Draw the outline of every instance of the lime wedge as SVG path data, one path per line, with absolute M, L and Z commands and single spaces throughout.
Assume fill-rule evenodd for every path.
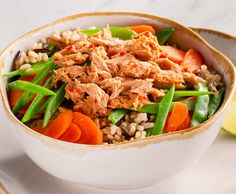
M 233 98 L 233 99 L 230 106 L 228 111 L 223 122 L 222 126 L 222 130 L 232 135 L 236 136 L 236 121 L 235 123 L 236 115 L 236 93 L 235 91 Z

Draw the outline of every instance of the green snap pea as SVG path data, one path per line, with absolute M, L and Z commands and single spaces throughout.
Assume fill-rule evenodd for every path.
M 213 115 L 218 109 L 222 101 L 223 96 L 224 92 L 224 89 L 220 89 L 217 93 L 211 96 L 210 95 L 210 100 L 208 108 L 209 113 L 208 116 L 209 118 L 213 116 Z
M 151 135 L 157 135 L 162 133 L 166 120 L 167 116 L 171 106 L 172 101 L 174 96 L 175 86 L 173 85 L 162 99 L 160 102 L 157 115 L 154 126 L 151 132 Z
M 36 111 L 36 113 L 40 113 L 42 110 L 46 109 L 49 102 L 49 100 L 50 98 L 46 100 L 46 102 L 39 107 L 38 108 Z
M 47 75 L 49 72 L 58 67 L 57 66 L 57 65 L 51 61 L 44 69 L 40 71 L 37 75 L 32 81 L 31 83 L 38 84 L 38 85 L 42 84 L 43 80 Z M 30 92 L 24 92 L 24 93 L 13 108 L 13 110 L 12 110 L 15 115 L 23 106 L 24 106 L 32 99 L 34 94 Z
M 51 57 L 57 50 L 58 49 L 57 46 L 50 44 L 49 44 L 47 48 L 50 50 L 47 52 L 48 56 L 50 56 Z
M 138 112 L 141 112 L 153 114 L 157 114 L 159 108 L 159 104 L 161 103 L 157 102 L 159 103 L 147 104 L 145 105 L 140 108 L 137 109 Z
M 39 112 L 41 111 L 38 111 L 39 106 L 45 96 L 43 95 L 38 94 L 34 99 L 25 113 L 22 119 L 23 124 L 24 123 L 30 120 L 33 116 Z M 45 88 L 50 88 L 51 86 L 51 84 L 53 77 L 50 77 L 46 82 L 44 85 Z
M 157 38 L 160 45 L 163 45 L 175 31 L 177 29 L 173 28 L 167 28 L 159 31 L 155 34 Z
M 3 76 L 10 78 L 14 77 L 15 76 L 27 76 L 39 73 L 41 70 L 45 68 L 48 64 L 52 62 L 52 58 L 49 58 L 47 62 L 37 62 L 39 63 L 32 64 L 31 69 L 27 70 L 28 71 L 18 69 L 5 74 Z
M 55 96 L 51 96 L 48 101 L 48 105 L 47 105 L 43 119 L 42 124 L 43 127 L 47 127 L 46 126 L 60 105 L 64 100 L 65 98 L 64 99 L 65 91 L 65 85 L 67 84 L 63 83 L 57 91 L 55 92 L 56 94 Z
M 209 91 L 195 91 L 191 90 L 193 91 L 189 90 L 182 90 L 180 91 L 175 91 L 174 96 L 175 97 L 181 97 L 194 96 L 198 96 L 202 95 L 213 94 L 213 92 Z
M 114 111 L 109 115 L 108 120 L 112 122 L 114 124 L 115 124 L 121 120 L 128 111 L 127 109 L 117 109 Z
M 178 101 L 185 104 L 186 104 L 188 108 L 188 110 L 194 110 L 195 105 L 196 101 L 194 100 L 186 100 L 182 101 Z M 171 112 L 174 106 L 172 102 L 171 110 Z
M 209 96 L 210 95 L 200 95 L 199 97 L 198 95 L 196 102 L 193 115 L 191 122 L 191 127 L 197 126 L 198 125 L 203 122 L 207 119 L 208 112 Z M 199 83 L 196 85 L 196 89 L 199 91 L 208 91 L 208 89 L 205 84 L 201 83 Z
M 137 109 L 136 111 L 141 112 L 152 114 L 157 114 L 159 108 L 159 104 L 161 103 L 157 102 L 159 103 L 147 104 L 142 107 Z M 193 110 L 195 105 L 195 101 L 193 100 L 188 100 L 184 101 L 177 101 L 185 104 L 188 106 L 188 110 Z M 170 109 L 169 111 L 171 112 L 173 108 L 174 107 L 176 102 L 172 102 L 171 105 Z M 130 110 L 135 110 L 131 108 Z
M 8 84 L 8 88 L 18 90 L 25 91 L 38 94 L 41 95 L 47 96 L 54 95 L 56 94 L 52 91 L 46 88 L 30 82 L 21 80 L 17 80 L 15 81 L 14 81 Z
M 146 133 L 145 137 L 147 137 L 151 136 L 151 131 L 152 133 L 153 128 L 148 128 L 150 129 L 145 129 Z
M 119 38 L 125 40 L 131 39 L 132 35 L 136 34 L 135 32 L 127 28 L 123 27 L 110 27 L 110 30 L 113 37 Z M 103 30 L 103 28 L 97 28 L 95 29 L 81 30 L 80 32 L 84 33 L 85 34 L 92 35 L 98 32 Z

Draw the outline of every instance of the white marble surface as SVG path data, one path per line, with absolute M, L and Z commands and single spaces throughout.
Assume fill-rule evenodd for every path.
M 231 34 L 236 35 L 236 0 L 180 0 L 182 1 L 174 0 L 49 0 L 0 0 L 0 50 L 2 49 L 19 36 L 43 24 L 50 22 L 59 18 L 73 14 L 84 12 L 105 11 L 128 11 L 148 13 L 170 18 L 189 26 L 211 28 Z
M 149 13 L 172 19 L 189 26 L 197 27 L 210 28 L 225 32 L 236 36 L 236 0 L 157 0 L 49 0 L 40 0 L 36 1 L 32 0 L 0 0 L 0 50 L 1 50 L 21 35 L 37 27 L 62 17 L 78 13 L 100 11 L 127 11 Z M 188 187 L 186 194 L 190 194 L 191 188 L 194 189 L 198 188 L 199 193 L 217 193 L 219 192 L 212 192 L 216 186 L 217 189 L 223 193 L 234 193 L 232 189 L 233 187 L 236 192 L 236 186 L 235 179 L 230 178 L 235 170 L 235 157 L 230 162 L 226 171 L 217 173 L 217 171 L 214 172 L 216 176 L 223 176 L 227 178 L 228 181 L 224 183 L 215 180 L 211 182 L 206 182 L 206 185 L 210 185 L 210 187 L 202 185 L 199 187 L 193 183 L 197 177 L 193 181 L 187 180 Z M 5 121 L 3 113 L 0 110 L 0 153 L 1 159 L 9 160 L 16 152 L 20 154 L 23 152 L 21 150 L 17 145 L 13 138 L 11 133 L 3 133 L 3 131 L 8 130 Z M 211 169 L 211 163 L 213 163 L 214 158 L 220 162 L 216 164 L 220 167 L 220 163 L 223 159 L 221 153 L 231 154 L 230 149 L 229 148 L 235 145 L 233 137 L 231 138 L 229 143 L 229 139 L 224 141 L 217 139 L 216 143 L 220 141 L 220 145 L 228 143 L 228 147 L 222 147 L 212 146 L 211 151 L 213 148 L 215 155 L 220 157 L 212 157 L 212 161 L 210 160 L 206 161 L 207 167 Z M 209 175 L 209 170 L 206 174 L 204 169 L 201 170 L 199 176 L 202 176 L 205 181 Z M 165 189 L 160 185 L 160 190 Z M 186 176 L 188 180 L 192 176 Z M 80 193 L 85 193 L 83 189 Z M 7 148 L 3 147 L 8 144 Z M 212 168 L 214 170 L 219 167 Z M 181 184 L 177 186 L 181 188 Z M 208 187 L 208 191 L 204 189 Z M 227 186 L 223 187 L 222 184 Z M 198 171 L 196 166 L 196 171 Z M 221 179 L 225 181 L 226 179 Z M 150 193 L 154 192 L 146 192 Z

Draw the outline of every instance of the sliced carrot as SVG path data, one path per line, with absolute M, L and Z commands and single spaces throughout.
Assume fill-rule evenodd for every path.
M 197 98 L 197 96 L 193 96 L 189 97 L 183 100 L 186 101 L 195 101 Z
M 169 120 L 170 116 L 172 112 L 169 112 L 167 116 L 164 128 L 163 133 L 168 133 L 167 128 L 167 124 Z
M 73 121 L 76 125 L 77 124 L 81 131 L 81 136 L 79 140 L 78 139 L 78 143 L 87 144 L 102 144 L 103 142 L 103 135 L 101 131 L 97 126 L 94 121 L 93 121 L 87 116 L 83 114 L 78 112 L 74 112 L 73 115 Z
M 45 128 L 43 128 L 41 123 L 36 126 L 37 127 L 31 128 L 34 130 L 39 133 L 44 134 L 47 128 L 51 127 L 53 119 L 52 121 L 51 119 Z
M 53 120 L 51 126 L 46 129 L 44 134 L 50 137 L 58 139 L 62 134 L 64 134 L 71 124 L 72 123 L 73 115 L 72 111 L 68 110 L 60 114 Z
M 171 46 L 162 46 L 161 49 L 161 57 L 164 57 L 169 59 L 174 62 L 179 64 L 183 61 L 185 54 L 185 52 L 183 51 L 178 49 Z
M 166 132 L 172 132 L 178 130 L 182 123 L 184 122 L 188 115 L 188 108 L 186 104 L 180 102 L 176 102 L 174 107 L 171 113 L 169 118 L 166 122 Z
M 148 25 L 138 25 L 129 27 L 128 28 L 134 31 L 139 34 L 140 33 L 147 31 L 152 32 L 150 33 L 155 34 L 155 31 L 153 27 Z
M 181 61 L 181 65 L 183 69 L 183 71 L 185 71 L 196 74 L 200 68 L 203 63 L 203 58 L 201 54 L 201 53 L 194 49 L 189 49 L 186 53 L 182 62 Z
M 69 127 L 65 133 L 57 139 L 64 141 L 71 142 L 73 142 L 71 143 L 78 141 L 81 135 L 81 131 L 79 127 L 76 124 L 72 123 L 71 123 Z
M 188 113 L 187 117 L 179 127 L 177 130 L 181 130 L 189 128 L 191 123 L 191 117 Z
M 23 76 L 18 79 L 20 80 L 26 81 L 30 82 L 35 78 L 36 74 L 32 74 L 34 75 Z

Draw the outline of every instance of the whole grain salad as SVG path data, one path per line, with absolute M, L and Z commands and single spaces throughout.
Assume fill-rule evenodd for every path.
M 78 28 L 61 32 L 56 32 L 42 39 L 26 51 L 19 51 L 16 55 L 14 61 L 14 70 L 4 75 L 9 78 L 8 88 L 9 94 L 9 102 L 13 112 L 19 120 L 37 132 L 56 139 L 69 142 L 85 144 L 115 144 L 126 141 L 130 141 L 156 135 L 178 131 L 199 125 L 214 115 L 221 104 L 224 93 L 224 85 L 221 76 L 214 70 L 205 65 L 203 55 L 195 49 L 181 50 L 178 45 L 172 43 L 168 40 L 175 32 L 174 28 L 155 30 L 152 26 L 142 25 L 127 27 L 111 27 L 107 25 L 104 29 L 92 27 L 88 29 L 82 29 Z

